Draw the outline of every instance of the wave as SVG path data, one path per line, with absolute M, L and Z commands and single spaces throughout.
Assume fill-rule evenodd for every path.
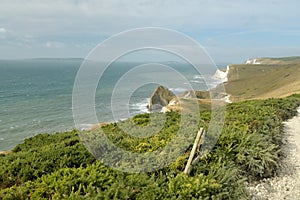
M 204 83 L 204 81 L 202 80 L 192 80 L 189 82 L 196 83 Z
M 80 124 L 78 127 L 79 130 L 83 131 L 88 130 L 93 126 L 96 124 Z
M 173 93 L 177 95 L 182 93 L 186 91 L 187 91 L 187 89 L 182 87 L 178 87 L 180 88 L 169 88 L 169 90 L 173 92 Z
M 195 85 L 192 85 L 196 87 L 196 90 L 209 90 L 214 88 L 223 81 L 214 77 L 216 75 L 212 75 L 208 74 L 209 75 L 194 75 L 192 79 L 188 82 Z
M 150 98 L 145 98 L 147 99 L 143 99 L 141 102 L 130 104 L 130 109 L 132 112 L 132 114 L 135 114 L 148 113 L 149 111 L 147 107 L 148 103 L 150 100 Z
M 195 75 L 194 74 L 193 79 L 203 79 L 205 77 L 201 75 Z

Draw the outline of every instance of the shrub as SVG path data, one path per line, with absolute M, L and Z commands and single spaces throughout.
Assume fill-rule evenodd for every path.
M 182 173 L 192 145 L 190 140 L 190 148 L 169 165 L 160 170 L 154 172 L 134 174 L 116 171 L 95 160 L 84 147 L 80 141 L 76 131 L 54 134 L 43 134 L 28 139 L 14 149 L 13 153 L 0 157 L 0 199 L 7 199 L 153 199 L 247 199 L 248 195 L 244 185 L 245 180 L 258 180 L 264 177 L 269 177 L 273 175 L 280 157 L 282 130 L 282 122 L 296 114 L 296 109 L 300 104 L 300 95 L 293 95 L 286 98 L 278 99 L 256 100 L 230 104 L 227 108 L 225 126 L 216 144 L 210 153 L 204 154 L 188 176 Z M 146 153 L 163 147 L 174 138 L 179 128 L 180 115 L 176 112 L 171 112 L 166 115 L 166 122 L 157 133 L 148 138 L 141 138 L 128 135 L 118 125 L 129 129 L 135 124 L 134 134 L 144 134 L 142 130 L 151 132 L 153 127 L 149 126 L 149 114 L 138 115 L 125 121 L 107 125 L 102 129 L 111 141 L 123 149 L 139 153 Z M 197 120 L 191 117 L 185 124 L 184 135 L 197 132 L 189 125 L 195 125 L 207 128 L 209 124 L 210 110 L 202 110 L 200 117 L 200 124 L 195 124 Z M 83 134 L 92 138 L 97 136 L 97 130 Z M 161 114 L 155 114 L 152 118 L 160 122 Z M 176 141 L 179 145 L 183 141 Z

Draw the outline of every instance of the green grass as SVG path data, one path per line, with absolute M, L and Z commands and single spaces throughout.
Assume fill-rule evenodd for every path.
M 190 152 L 190 148 L 169 165 L 155 172 L 133 173 L 126 173 L 112 169 L 97 161 L 89 154 L 80 141 L 77 131 L 53 134 L 43 134 L 27 139 L 21 144 L 15 147 L 12 153 L 0 156 L 0 199 L 248 199 L 248 194 L 243 183 L 247 180 L 256 180 L 273 176 L 280 156 L 282 131 L 282 122 L 296 114 L 296 109 L 300 104 L 300 95 L 294 95 L 287 98 L 245 101 L 231 104 L 227 106 L 225 126 L 217 143 L 211 152 L 201 159 L 188 176 L 182 173 Z M 128 135 L 118 127 L 116 123 L 108 125 L 102 128 L 111 141 L 124 149 L 140 153 L 146 153 L 160 148 L 173 139 L 179 127 L 179 113 L 170 111 L 162 129 L 155 135 L 148 138 L 136 138 Z M 143 114 L 123 122 L 122 126 L 129 127 L 134 123 L 147 131 L 149 124 L 149 114 Z M 202 110 L 198 125 L 207 128 L 210 118 L 210 110 Z M 97 130 L 84 134 L 96 136 Z M 160 113 L 153 117 L 160 120 Z M 133 131 L 139 135 L 139 128 Z M 184 129 L 189 132 L 194 130 Z
M 300 61 L 300 56 L 293 56 L 291 57 L 274 58 L 265 58 L 271 61 L 273 60 L 274 61 L 281 61 L 281 62 L 286 64 L 287 62 L 291 64 L 292 63 L 299 63 Z
M 285 97 L 295 93 L 300 93 L 300 62 L 292 64 L 272 64 L 250 65 L 232 65 L 229 72 L 228 79 L 229 80 L 225 85 L 226 92 L 231 95 L 233 101 L 237 101 L 255 99 L 260 99 Z

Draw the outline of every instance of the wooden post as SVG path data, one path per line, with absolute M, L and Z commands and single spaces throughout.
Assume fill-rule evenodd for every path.
M 204 130 L 205 129 L 201 128 L 200 129 L 197 133 L 196 138 L 191 151 L 189 158 L 184 171 L 185 174 L 189 174 L 190 172 L 190 167 L 193 160 L 193 158 L 195 154 L 199 144 L 199 142 L 201 138 L 202 133 Z
M 191 166 L 191 167 L 198 163 L 200 160 L 200 158 L 204 155 L 200 151 L 201 148 L 203 143 L 204 143 L 205 137 L 205 135 L 206 133 L 204 129 L 202 136 L 201 134 L 201 138 L 198 145 L 197 152 L 199 153 L 197 157 L 192 161 Z

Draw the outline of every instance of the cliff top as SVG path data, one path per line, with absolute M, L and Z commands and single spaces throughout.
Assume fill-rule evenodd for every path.
M 231 94 L 231 100 L 236 101 L 246 100 L 251 99 L 261 99 L 281 97 L 285 97 L 295 93 L 300 93 L 300 57 L 288 57 L 286 58 L 260 58 L 249 60 L 244 64 L 232 65 L 231 64 L 228 76 L 228 82 L 224 84 L 227 93 Z

